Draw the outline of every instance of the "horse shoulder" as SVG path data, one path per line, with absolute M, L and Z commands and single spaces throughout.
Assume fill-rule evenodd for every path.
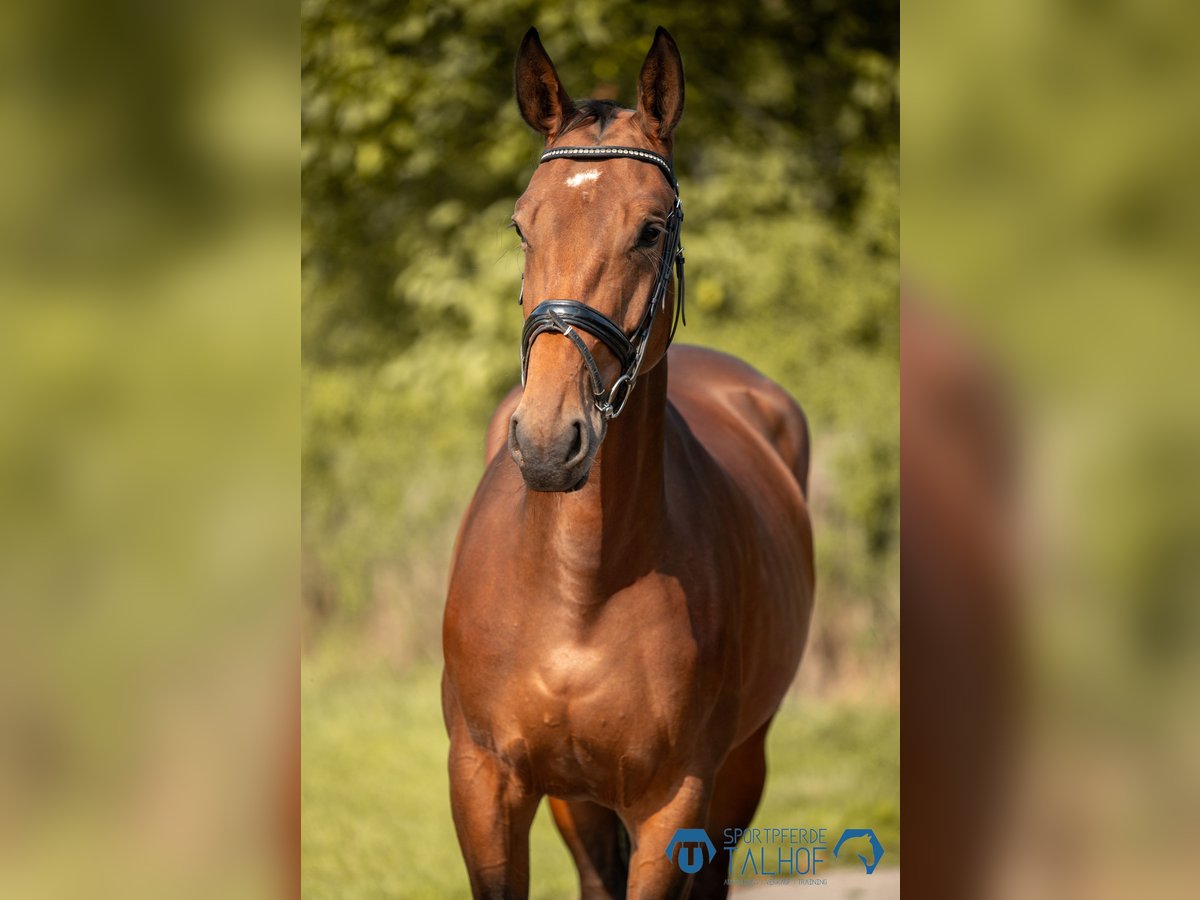
M 504 518 L 509 509 L 507 504 L 495 502 L 498 497 L 507 496 L 520 489 L 520 477 L 507 455 L 509 420 L 521 397 L 522 389 L 518 384 L 501 400 L 489 421 L 485 437 L 484 472 L 473 496 L 461 518 L 454 542 L 451 557 L 451 589 L 456 586 L 456 576 L 471 569 L 488 563 L 487 556 L 496 552 L 497 544 L 496 535 L 510 535 L 514 533 L 509 523 L 496 521 Z M 482 534 L 481 538 L 472 540 L 473 532 Z M 499 551 L 500 555 L 508 551 L 505 547 Z

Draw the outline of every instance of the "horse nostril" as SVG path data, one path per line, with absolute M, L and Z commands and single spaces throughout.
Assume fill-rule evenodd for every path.
M 583 437 L 583 424 L 580 420 L 576 420 L 573 424 L 573 433 L 571 442 L 566 455 L 565 462 L 569 465 L 576 463 L 583 456 L 585 451 Z
M 510 453 L 519 466 L 524 466 L 524 459 L 520 444 L 520 440 L 518 432 L 519 421 L 515 413 L 510 420 L 508 443 Z

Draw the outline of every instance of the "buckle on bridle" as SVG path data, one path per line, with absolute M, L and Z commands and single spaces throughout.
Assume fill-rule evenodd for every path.
M 632 391 L 636 378 L 633 373 L 622 373 L 614 382 L 610 389 L 606 400 L 596 399 L 596 407 L 605 420 L 610 420 L 620 415 L 624 408 Z M 620 390 L 619 401 L 617 395 Z

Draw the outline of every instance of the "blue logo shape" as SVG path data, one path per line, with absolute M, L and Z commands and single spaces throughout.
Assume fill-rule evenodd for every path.
M 884 849 L 872 829 L 846 829 L 838 840 L 833 850 L 833 857 L 836 859 L 843 844 L 848 840 L 860 837 L 867 837 L 874 852 L 874 861 L 870 862 L 862 855 L 857 856 L 864 865 L 867 875 L 872 874 L 884 854 Z
M 683 872 L 690 874 L 697 873 L 706 862 L 710 862 L 715 858 L 716 850 L 705 830 L 696 828 L 680 828 L 675 834 L 666 850 L 666 856 L 678 865 Z M 679 846 L 678 858 L 676 861 L 675 850 Z M 703 856 L 707 850 L 707 861 Z

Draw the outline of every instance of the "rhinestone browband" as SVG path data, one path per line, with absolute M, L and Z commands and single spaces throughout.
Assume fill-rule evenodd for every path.
M 575 159 L 590 159 L 633 158 L 653 164 L 663 172 L 673 189 L 677 191 L 678 187 L 671 162 L 661 155 L 638 148 L 611 146 L 594 146 L 588 147 L 581 146 L 577 147 L 562 147 L 545 150 L 540 159 L 541 163 L 560 158 Z

